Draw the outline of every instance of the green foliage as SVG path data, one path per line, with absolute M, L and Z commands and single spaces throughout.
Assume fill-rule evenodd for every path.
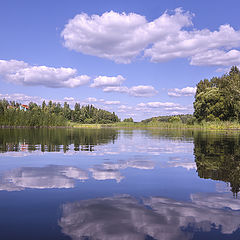
M 170 117 L 168 121 L 174 123 L 172 122 L 181 123 L 182 122 L 180 117 L 178 116 L 173 116 L 171 117 Z
M 63 150 L 65 152 L 73 146 L 75 151 L 93 151 L 95 145 L 99 145 L 104 144 L 115 141 L 118 137 L 118 131 L 114 129 L 109 128 L 101 129 L 90 129 L 84 128 L 80 129 L 64 128 L 36 128 L 32 129 L 20 128 L 7 128 L 5 129 L 1 129 L 0 134 L 0 152 L 21 151 L 21 145 L 25 145 L 28 151 L 34 151 L 39 150 L 43 152 L 59 152 Z
M 151 123 L 168 122 L 175 122 L 187 124 L 193 124 L 194 120 L 193 115 L 189 114 L 179 114 L 181 115 L 164 116 L 155 117 L 143 120 L 144 121 L 140 121 L 145 124 L 152 122 Z M 175 118 L 176 121 L 174 121 Z M 170 120 L 171 118 L 172 120 Z
M 231 121 L 240 119 L 240 73 L 237 67 L 233 66 L 229 73 L 224 75 L 219 78 L 214 77 L 210 81 L 206 79 L 201 81 L 197 84 L 197 89 L 195 97 L 194 108 L 194 116 L 198 122 L 204 121 Z
M 0 126 L 31 126 L 35 127 L 46 126 L 64 126 L 68 125 L 70 121 L 78 123 L 85 123 L 87 124 L 98 123 L 102 124 L 119 122 L 120 120 L 114 112 L 113 113 L 100 109 L 93 107 L 95 106 L 89 105 L 80 107 L 80 104 L 76 103 L 74 110 L 72 110 L 67 102 L 65 102 L 63 108 L 60 103 L 55 103 L 51 101 L 46 105 L 45 100 L 41 105 L 31 102 L 29 104 L 29 110 L 24 111 L 20 109 L 21 104 L 13 102 L 9 102 L 4 99 L 0 101 Z
M 126 118 L 122 121 L 125 122 L 134 122 L 132 117 L 128 118 Z
M 225 134 L 216 134 L 215 136 L 212 134 L 207 134 L 203 132 L 198 132 L 194 136 L 194 152 L 198 175 L 202 178 L 225 181 L 225 182 L 230 183 L 231 190 L 235 196 L 240 190 L 240 142 L 239 133 L 235 136 L 228 136 L 227 138 Z

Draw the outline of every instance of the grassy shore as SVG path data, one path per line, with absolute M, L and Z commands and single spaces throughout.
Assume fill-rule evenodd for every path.
M 75 123 L 70 125 L 74 128 L 106 128 L 110 127 L 115 128 L 149 128 L 170 129 L 189 129 L 210 130 L 240 130 L 240 123 L 236 122 L 221 122 L 217 121 L 219 122 L 207 122 L 190 124 L 186 124 L 175 122 L 171 123 L 167 122 L 154 122 L 144 123 L 120 122 L 112 124 L 77 124 Z
M 164 129 L 179 129 L 200 130 L 204 130 L 208 131 L 213 130 L 213 131 L 220 130 L 225 130 L 240 131 L 240 123 L 236 122 L 228 122 L 218 121 L 216 122 L 204 122 L 200 123 L 188 124 L 176 122 L 151 122 L 147 123 L 137 122 L 136 123 L 130 122 L 121 122 L 109 124 L 82 124 L 70 122 L 65 126 L 47 126 L 43 127 L 25 126 L 0 126 L 0 128 L 87 128 L 91 129 L 110 128 L 122 128 L 143 129 L 151 128 Z

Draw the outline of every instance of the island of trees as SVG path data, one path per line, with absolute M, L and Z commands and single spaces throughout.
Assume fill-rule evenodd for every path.
M 32 126 L 36 127 L 45 126 L 67 126 L 70 122 L 79 123 L 89 124 L 96 123 L 102 124 L 119 122 L 120 120 L 116 114 L 105 110 L 99 109 L 91 105 L 82 106 L 78 103 L 76 103 L 74 109 L 71 109 L 68 103 L 66 101 L 63 106 L 59 103 L 49 101 L 47 105 L 44 100 L 41 105 L 31 102 L 26 106 L 14 101 L 8 101 L 4 99 L 0 101 L 0 126 Z

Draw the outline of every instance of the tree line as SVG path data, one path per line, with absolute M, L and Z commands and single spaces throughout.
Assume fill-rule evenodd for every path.
M 79 128 L 75 129 L 67 128 L 35 128 L 30 130 L 26 128 L 7 128 L 1 129 L 0 140 L 0 152 L 16 152 L 20 151 L 24 151 L 59 152 L 61 151 L 66 152 L 70 150 L 79 151 L 94 151 L 96 145 L 100 145 L 104 144 L 113 143 L 117 140 L 118 136 L 118 131 L 113 128 L 103 128 L 99 129 L 87 128 Z
M 176 123 L 193 124 L 194 119 L 192 114 L 177 114 L 179 115 L 174 115 L 162 116 L 154 117 L 147 119 L 141 121 L 141 122 L 146 124 L 154 122 L 163 122 Z
M 229 72 L 221 77 L 214 77 L 210 80 L 206 79 L 202 80 L 197 84 L 197 88 L 195 96 L 194 109 L 194 115 L 195 119 L 199 122 L 204 121 L 238 121 L 239 123 L 240 117 L 240 73 L 239 69 L 234 65 Z
M 7 101 L 5 98 L 0 101 L 0 126 L 33 126 L 37 127 L 44 126 L 67 126 L 70 121 L 78 123 L 88 124 L 92 123 L 96 123 L 103 124 L 110 123 L 119 122 L 120 120 L 116 114 L 102 109 L 99 109 L 91 105 L 82 106 L 78 103 L 75 104 L 74 109 L 71 109 L 68 103 L 66 102 L 62 105 L 58 103 L 50 101 L 47 104 L 44 100 L 41 105 L 33 102 L 29 102 L 28 109 L 22 110 L 22 106 L 20 103 L 13 101 Z

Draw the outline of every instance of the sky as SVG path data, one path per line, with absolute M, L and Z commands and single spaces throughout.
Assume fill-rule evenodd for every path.
M 0 98 L 26 103 L 33 101 L 39 103 L 51 100 L 62 103 L 67 101 L 72 108 L 77 101 L 82 105 L 91 104 L 95 106 L 115 113 L 122 119 L 131 117 L 137 121 L 156 116 L 193 113 L 193 104 L 196 85 L 200 80 L 224 75 L 232 65 L 240 66 L 240 27 L 239 14 L 240 4 L 239 0 L 213 0 L 209 1 L 177 0 L 85 0 L 34 0 L 8 0 L 0 3 Z

